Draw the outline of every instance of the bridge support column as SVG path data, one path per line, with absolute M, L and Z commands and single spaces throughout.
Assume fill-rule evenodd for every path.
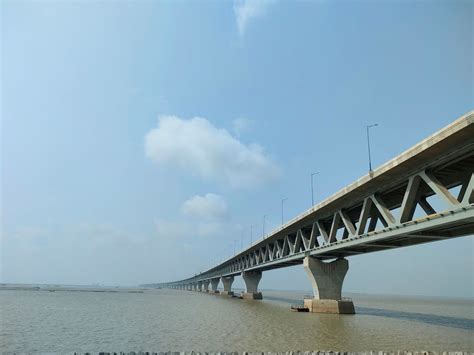
M 347 259 L 338 259 L 329 263 L 322 262 L 321 260 L 311 257 L 305 257 L 303 262 L 304 268 L 313 285 L 314 298 L 304 300 L 304 305 L 308 308 L 310 312 L 319 313 L 355 314 L 355 312 L 352 300 L 343 300 L 341 294 L 343 281 L 349 267 Z
M 231 287 L 234 280 L 234 277 L 232 276 L 228 276 L 230 277 L 223 277 L 221 278 L 223 285 L 224 290 L 219 294 L 223 295 L 228 296 L 233 296 L 234 293 L 231 291 Z
M 215 278 L 210 280 L 211 284 L 211 291 L 209 292 L 214 293 L 219 293 L 219 291 L 217 290 L 220 279 L 221 278 Z
M 205 280 L 201 283 L 203 283 L 203 292 L 209 292 L 209 286 L 210 280 Z
M 199 281 L 197 284 L 197 289 L 198 287 L 197 291 L 202 292 L 202 281 Z
M 246 286 L 246 292 L 242 292 L 242 295 L 241 293 L 243 299 L 262 299 L 262 293 L 258 291 L 258 285 L 262 277 L 262 272 L 260 271 L 253 271 L 245 272 L 246 271 L 242 272 L 242 276 Z

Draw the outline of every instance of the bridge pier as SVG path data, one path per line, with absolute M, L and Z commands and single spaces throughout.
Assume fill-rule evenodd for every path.
M 224 290 L 219 294 L 223 295 L 228 296 L 232 296 L 235 294 L 231 291 L 231 287 L 234 280 L 234 277 L 232 276 L 228 276 L 230 277 L 221 277 L 221 278 L 223 285 Z
M 345 259 L 340 259 L 327 263 L 315 258 L 309 256 L 304 258 L 303 264 L 306 272 L 311 281 L 315 298 L 304 300 L 304 305 L 308 308 L 310 312 L 321 313 L 355 314 L 355 312 L 352 300 L 343 300 L 341 294 L 343 281 L 349 267 L 349 262 Z
M 214 278 L 210 280 L 211 284 L 211 291 L 209 292 L 216 294 L 214 293 L 219 293 L 219 291 L 217 290 L 220 279 L 221 278 Z
M 258 291 L 258 285 L 262 277 L 262 272 L 260 271 L 251 271 L 245 272 L 246 271 L 242 272 L 242 277 L 245 283 L 246 287 L 246 292 L 242 292 L 242 295 L 241 293 L 243 299 L 262 299 L 262 293 Z
M 198 281 L 197 286 L 197 291 L 202 292 L 202 281 Z
M 203 286 L 203 292 L 209 292 L 209 286 L 210 280 L 205 280 L 202 282 Z

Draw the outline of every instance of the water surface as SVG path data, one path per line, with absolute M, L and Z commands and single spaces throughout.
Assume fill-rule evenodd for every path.
M 188 291 L 170 290 L 146 290 L 142 293 L 114 290 L 119 292 L 77 292 L 59 289 L 54 292 L 27 290 L 0 290 L 0 351 L 44 352 L 103 351 L 268 351 L 325 350 L 351 351 L 374 350 L 447 350 L 474 351 L 474 301 L 411 297 L 351 295 L 356 306 L 357 315 L 343 315 L 296 313 L 289 310 L 290 304 L 301 303 L 305 292 L 264 291 L 264 301 L 241 300 Z

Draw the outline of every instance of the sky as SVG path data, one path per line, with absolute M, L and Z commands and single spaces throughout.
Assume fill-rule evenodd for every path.
M 225 259 L 263 234 L 263 218 L 266 214 L 266 233 L 281 224 L 281 201 L 284 197 L 284 221 L 311 207 L 310 175 L 315 171 L 315 203 L 327 197 L 368 172 L 365 125 L 379 123 L 371 131 L 372 161 L 375 168 L 474 108 L 474 19 L 473 1 L 252 1 L 1 1 L 1 282 L 26 283 L 133 285 L 187 278 Z M 474 297 L 474 242 L 472 236 L 348 258 L 350 266 L 344 285 L 345 292 L 463 297 Z M 310 290 L 310 283 L 301 266 L 265 272 L 259 287 L 263 289 Z M 242 287 L 241 277 L 234 284 Z

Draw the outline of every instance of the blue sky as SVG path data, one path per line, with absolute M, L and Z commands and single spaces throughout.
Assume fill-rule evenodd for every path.
M 367 173 L 365 125 L 376 122 L 380 125 L 372 130 L 373 164 L 378 166 L 473 108 L 473 3 L 469 1 L 381 1 L 259 1 L 75 1 L 2 1 L 1 6 L 1 102 L 2 204 L 1 281 L 6 282 L 86 284 L 95 283 L 128 285 L 187 277 L 232 254 L 235 247 L 249 243 L 250 225 L 254 225 L 254 238 L 261 237 L 263 214 L 268 214 L 267 231 L 281 223 L 280 202 L 285 196 L 285 220 L 311 207 L 310 173 L 320 171 L 315 181 L 317 202 Z M 351 258 L 344 291 L 474 297 L 472 237 L 468 237 Z M 262 288 L 310 289 L 310 285 L 301 266 L 263 274 Z

